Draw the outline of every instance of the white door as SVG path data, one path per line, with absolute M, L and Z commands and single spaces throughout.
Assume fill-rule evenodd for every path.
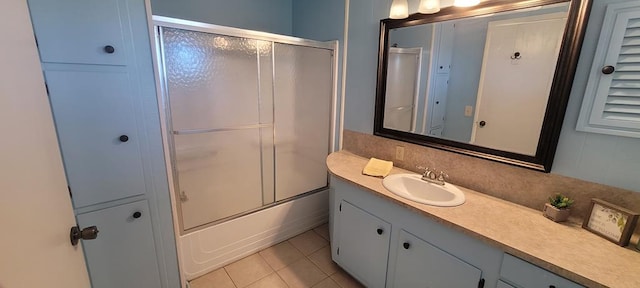
M 0 10 L 0 27 L 10 27 L 0 43 L 0 115 L 3 130 L 0 146 L 0 226 L 2 233 L 0 240 L 0 287 L 5 288 L 21 287 L 86 288 L 90 285 L 81 246 L 71 246 L 68 233 L 75 222 L 50 108 L 45 90 L 43 78 L 26 2 L 22 0 L 6 0 Z
M 554 13 L 537 16 L 490 22 L 488 30 L 475 114 L 471 143 L 481 146 L 529 155 L 535 155 L 555 68 L 566 19 L 566 13 Z
M 384 122 L 384 128 L 408 132 L 414 132 L 417 111 L 416 106 L 419 88 L 420 70 L 422 48 L 400 48 L 390 47 L 389 54 L 387 74 Z

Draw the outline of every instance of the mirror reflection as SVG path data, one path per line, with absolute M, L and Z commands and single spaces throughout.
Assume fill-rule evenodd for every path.
M 454 20 L 393 29 L 389 31 L 387 72 L 383 127 L 389 129 L 436 137 L 524 155 L 535 155 L 540 135 L 568 13 L 568 2 L 558 4 Z

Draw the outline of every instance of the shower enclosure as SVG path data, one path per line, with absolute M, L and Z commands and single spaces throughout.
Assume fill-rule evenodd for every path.
M 335 42 L 319 42 L 290 37 L 160 17 L 155 17 L 159 61 L 168 147 L 170 153 L 175 196 L 182 234 L 262 209 L 327 187 L 327 175 L 325 159 L 333 142 L 332 117 L 334 94 L 334 60 Z

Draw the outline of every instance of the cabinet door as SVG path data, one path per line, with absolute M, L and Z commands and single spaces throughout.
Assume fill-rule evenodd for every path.
M 147 200 L 136 202 L 96 211 L 77 215 L 78 222 L 80 227 L 97 226 L 99 233 L 96 239 L 88 241 L 83 241 L 83 246 L 86 257 L 93 288 L 133 287 L 140 288 L 154 288 L 161 287 L 159 271 Z
M 391 225 L 377 217 L 370 214 L 353 205 L 343 200 L 340 205 L 336 220 L 337 230 L 337 240 L 338 246 L 332 249 L 338 249 L 336 262 L 342 266 L 343 268 L 368 287 L 385 287 L 389 244 L 391 231 Z
M 405 288 L 418 287 L 440 288 L 455 287 L 478 287 L 481 280 L 482 271 L 475 267 L 451 255 L 405 231 L 400 230 L 397 246 L 398 251 L 395 266 L 394 282 L 391 287 Z
M 121 5 L 122 1 L 85 0 L 81 1 L 61 0 L 57 1 L 45 0 L 28 0 L 32 21 L 37 39 L 42 62 L 125 65 L 124 30 L 128 23 L 124 23 L 128 18 L 126 7 Z M 107 46 L 113 47 L 113 52 L 109 53 Z
M 145 192 L 144 179 L 135 120 L 133 99 L 129 83 L 128 73 L 113 71 L 50 71 L 45 72 L 53 111 L 69 184 L 73 194 L 73 201 L 76 208 L 142 194 Z
M 499 280 L 497 284 L 497 288 L 517 288 L 507 283 L 502 281 L 503 280 Z

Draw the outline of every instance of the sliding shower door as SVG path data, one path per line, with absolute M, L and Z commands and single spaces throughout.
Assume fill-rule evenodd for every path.
M 278 43 L 272 40 L 210 32 L 160 26 L 158 30 L 164 96 L 173 175 L 182 231 L 187 231 L 234 216 L 241 215 L 292 197 L 327 186 L 327 175 L 325 160 L 329 150 L 333 87 L 333 53 L 332 49 Z
M 330 140 L 329 136 L 331 107 L 332 83 L 332 73 L 331 50 L 283 44 L 276 43 L 275 48 L 275 116 L 276 144 L 275 148 L 276 166 L 276 200 L 280 200 L 295 196 L 303 192 L 321 188 L 327 185 L 326 169 L 326 159 Z

